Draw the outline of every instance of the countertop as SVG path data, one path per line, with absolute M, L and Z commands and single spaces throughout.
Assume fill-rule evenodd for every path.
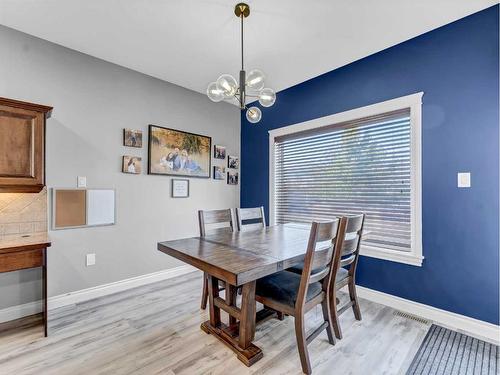
M 5 253 L 28 250 L 31 250 L 49 247 L 51 246 L 51 242 L 48 233 L 38 233 L 24 236 L 17 236 L 0 239 L 0 253 Z

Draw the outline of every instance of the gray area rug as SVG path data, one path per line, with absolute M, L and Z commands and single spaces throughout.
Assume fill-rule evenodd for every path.
M 454 375 L 476 375 L 481 374 L 490 375 L 497 375 L 499 370 L 498 366 L 499 356 L 499 347 L 494 345 L 448 329 L 436 325 L 432 325 L 429 330 L 410 366 L 406 375 L 441 375 L 445 374 Z

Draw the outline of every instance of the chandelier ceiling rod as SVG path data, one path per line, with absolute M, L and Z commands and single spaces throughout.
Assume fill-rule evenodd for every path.
M 244 70 L 244 25 L 243 27 L 244 22 L 244 18 L 243 13 L 240 15 L 241 21 L 241 70 Z
M 239 11 L 239 17 L 241 21 L 241 68 L 239 78 L 239 98 L 237 98 L 240 104 L 240 110 L 246 109 L 246 73 L 244 69 L 244 18 L 249 15 L 249 9 L 248 5 L 243 3 L 238 3 L 235 8 L 235 13 L 238 17 L 238 9 Z M 245 16 L 245 11 L 248 13 Z

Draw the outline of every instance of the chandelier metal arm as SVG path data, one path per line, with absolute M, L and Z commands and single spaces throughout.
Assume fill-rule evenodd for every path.
M 232 97 L 237 100 L 237 101 L 240 105 L 240 108 L 243 109 L 242 106 L 241 100 L 239 94 L 236 94 Z

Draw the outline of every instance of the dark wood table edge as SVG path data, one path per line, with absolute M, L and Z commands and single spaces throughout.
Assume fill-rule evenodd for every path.
M 178 259 L 200 270 L 211 274 L 221 280 L 229 283 L 236 286 L 237 280 L 236 275 L 228 272 L 214 265 L 209 265 L 200 261 L 195 257 L 190 256 L 182 252 L 175 249 L 164 244 L 164 242 L 160 242 L 157 244 L 157 248 L 159 251 Z M 193 237 L 193 239 L 197 239 L 197 237 Z
M 250 281 L 252 281 L 245 276 L 252 274 L 252 270 L 245 272 L 241 272 L 239 276 L 215 265 L 202 261 L 183 252 L 166 245 L 166 243 L 171 241 L 157 242 L 157 250 L 163 253 L 174 257 L 202 271 L 212 275 L 220 280 L 239 287 Z M 304 258 L 304 254 L 302 254 L 290 259 L 285 263 L 281 262 L 271 262 L 263 277 L 293 266 L 299 264 Z M 226 245 L 220 242 L 206 240 L 201 237 L 189 237 L 188 239 L 198 240 L 214 244 L 219 244 L 243 251 L 247 251 L 247 250 L 233 246 Z M 271 260 L 276 258 L 268 256 L 260 256 L 263 258 L 267 258 Z M 278 267 L 273 267 L 275 263 Z M 254 254 L 254 252 L 248 252 Z

